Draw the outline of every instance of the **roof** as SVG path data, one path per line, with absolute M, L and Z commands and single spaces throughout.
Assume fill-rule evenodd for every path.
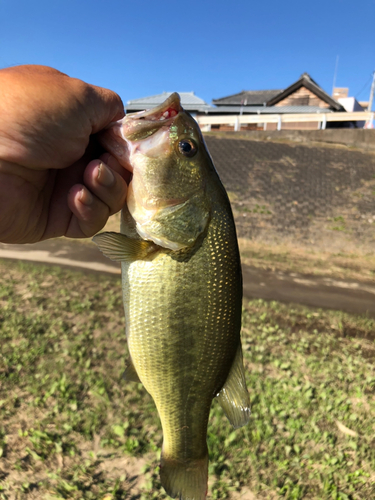
M 238 114 L 242 111 L 243 114 L 273 114 L 296 113 L 328 113 L 332 112 L 332 110 L 315 106 L 295 106 L 289 105 L 291 106 L 220 106 L 216 108 L 211 108 L 208 114 Z
M 332 108 L 337 111 L 345 111 L 342 105 L 334 99 L 321 88 L 311 77 L 308 73 L 303 73 L 300 78 L 300 79 L 285 89 L 280 93 L 269 100 L 267 103 L 268 106 L 272 106 L 279 102 L 303 86 L 312 92 L 328 104 Z
M 159 105 L 165 101 L 173 92 L 163 92 L 163 93 L 151 96 L 136 99 L 127 101 L 126 110 L 129 111 L 138 111 L 146 109 L 151 109 Z M 188 111 L 197 111 L 204 112 L 209 111 L 213 108 L 205 102 L 205 101 L 194 94 L 194 92 L 179 92 L 181 100 L 181 104 L 184 109 Z
M 241 106 L 241 104 L 248 106 L 264 106 L 271 107 L 303 86 L 307 88 L 330 106 L 330 108 L 336 111 L 345 111 L 342 105 L 323 90 L 312 78 L 308 73 L 303 73 L 297 81 L 285 89 L 277 90 L 249 91 L 244 90 L 240 93 L 217 99 L 213 99 L 213 103 L 223 111 L 224 111 L 223 106 Z M 290 112 L 300 112 L 295 110 Z M 293 108 L 297 108 L 298 106 L 293 106 Z M 304 113 L 308 111 L 300 111 Z M 309 107 L 311 112 L 312 107 Z
M 240 93 L 217 99 L 213 99 L 212 103 L 218 106 L 229 105 L 241 105 L 241 103 L 245 104 L 245 101 L 247 106 L 254 106 L 258 105 L 261 106 L 268 102 L 269 100 L 282 92 L 282 88 L 281 90 L 268 90 L 248 91 L 244 90 Z

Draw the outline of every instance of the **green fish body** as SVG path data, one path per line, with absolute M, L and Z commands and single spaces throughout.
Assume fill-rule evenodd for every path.
M 186 500 L 204 500 L 207 492 L 208 453 L 206 439 L 208 420 L 212 399 L 216 396 L 234 427 L 245 425 L 250 416 L 249 400 L 244 376 L 240 338 L 242 297 L 241 267 L 234 223 L 229 201 L 207 151 L 196 122 L 181 108 L 178 95 L 174 93 L 162 106 L 147 113 L 131 115 L 123 120 L 120 132 L 109 128 L 101 140 L 115 156 L 121 142 L 126 140 L 128 155 L 116 155 L 122 164 L 133 171 L 133 178 L 129 188 L 128 202 L 123 211 L 121 233 L 102 233 L 93 239 L 108 257 L 121 262 L 127 340 L 131 359 L 125 375 L 130 380 L 140 380 L 155 402 L 163 427 L 163 443 L 160 472 L 163 487 L 170 496 Z

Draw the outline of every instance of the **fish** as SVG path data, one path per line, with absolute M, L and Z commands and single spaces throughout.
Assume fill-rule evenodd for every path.
M 240 258 L 234 221 L 228 196 L 218 176 L 198 125 L 192 116 L 182 108 L 179 95 L 173 92 L 159 107 L 129 115 L 100 132 L 99 141 L 131 174 L 126 203 L 122 211 L 120 232 L 105 232 L 96 235 L 93 240 L 106 257 L 121 263 L 123 299 L 127 340 L 130 356 L 124 376 L 126 380 L 141 382 L 154 400 L 162 424 L 163 440 L 160 463 L 160 478 L 168 496 L 182 500 L 204 500 L 207 494 L 208 464 L 207 428 L 212 401 L 216 397 L 234 429 L 246 425 L 250 417 L 250 401 L 246 385 L 241 344 L 242 279 Z

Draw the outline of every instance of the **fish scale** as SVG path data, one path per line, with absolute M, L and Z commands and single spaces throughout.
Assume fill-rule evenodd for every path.
M 103 145 L 116 156 L 122 143 L 124 153 L 118 157 L 124 167 L 133 170 L 133 177 L 129 186 L 127 204 L 122 213 L 121 233 L 105 233 L 95 236 L 94 240 L 106 256 L 121 262 L 123 295 L 127 340 L 131 359 L 125 373 L 126 380 L 140 380 L 153 398 L 160 417 L 163 431 L 163 446 L 161 455 L 160 474 L 162 484 L 168 494 L 181 500 L 204 500 L 206 496 L 208 471 L 207 426 L 212 399 L 216 396 L 225 413 L 235 428 L 246 424 L 250 415 L 249 401 L 244 374 L 240 336 L 242 300 L 242 284 L 240 260 L 234 222 L 228 197 L 214 168 L 196 122 L 181 108 L 178 95 L 174 93 L 162 106 L 151 111 L 129 116 L 111 127 L 102 140 Z M 160 120 L 170 108 L 176 111 L 173 117 Z
M 161 253 L 147 261 L 141 260 L 130 263 L 122 263 L 123 289 L 129 296 L 125 303 L 126 330 L 130 354 L 139 377 L 146 389 L 153 397 L 162 422 L 164 438 L 163 452 L 169 455 L 192 459 L 206 454 L 206 426 L 212 399 L 220 390 L 224 383 L 235 354 L 239 340 L 238 309 L 241 305 L 241 284 L 232 278 L 238 273 L 238 261 L 232 257 L 238 253 L 235 242 L 229 243 L 233 225 L 226 212 L 214 209 L 206 236 L 200 243 L 199 248 L 181 252 L 177 258 L 172 252 Z M 155 344 L 159 344 L 159 349 L 155 350 Z

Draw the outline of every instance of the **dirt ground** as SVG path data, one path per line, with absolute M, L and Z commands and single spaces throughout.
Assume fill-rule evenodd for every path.
M 309 306 L 340 310 L 357 314 L 367 314 L 375 319 L 375 283 L 368 281 L 362 281 L 326 275 L 305 274 L 278 269 L 269 261 L 263 262 L 256 267 L 243 263 L 244 297 L 248 299 L 257 298 L 268 300 L 277 300 L 287 303 L 297 303 Z M 87 244 L 65 239 L 55 239 L 31 245 L 10 245 L 0 244 L 0 258 L 6 258 L 62 265 L 66 267 L 83 269 L 89 272 L 99 272 L 119 274 L 120 270 L 119 264 L 111 261 L 102 255 L 94 244 Z

